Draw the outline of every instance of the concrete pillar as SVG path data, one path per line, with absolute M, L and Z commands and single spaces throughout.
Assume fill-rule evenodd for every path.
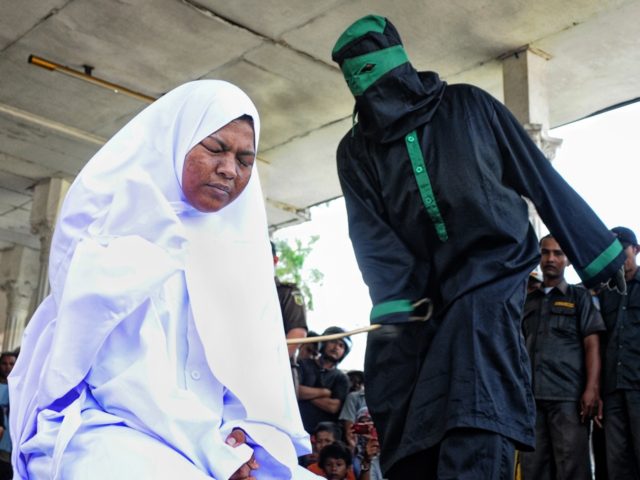
M 549 125 L 549 108 L 547 88 L 547 76 L 546 71 L 547 61 L 552 57 L 541 50 L 526 47 L 504 57 L 502 63 L 503 69 L 504 103 L 515 116 L 529 134 L 532 139 L 550 161 L 554 159 L 557 149 L 563 143 L 561 139 L 551 137 L 548 133 Z M 529 201 L 529 216 L 537 234 L 541 235 L 541 221 Z
M 39 236 L 41 246 L 40 251 L 40 264 L 38 285 L 34 300 L 34 304 L 36 308 L 49 293 L 50 289 L 48 278 L 48 265 L 51 242 L 56 221 L 65 196 L 70 186 L 70 182 L 62 178 L 50 178 L 36 185 L 34 192 L 33 201 L 30 220 L 32 232 Z
M 37 287 L 39 268 L 39 256 L 37 251 L 25 246 L 16 246 L 1 252 L 0 261 L 0 288 L 5 295 L 6 311 L 5 325 L 2 329 L 2 351 L 12 350 L 20 345 L 22 334 L 32 310 L 32 300 Z

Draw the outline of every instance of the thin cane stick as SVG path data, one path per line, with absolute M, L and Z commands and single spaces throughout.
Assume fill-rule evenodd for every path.
M 339 339 L 349 336 L 374 331 L 382 327 L 382 324 L 375 324 L 358 328 L 347 332 L 311 337 L 286 339 L 287 345 L 296 344 L 316 343 Z M 427 313 L 424 317 L 410 317 L 410 321 L 426 321 L 431 318 L 433 311 L 433 305 L 428 298 L 426 298 L 419 300 L 412 305 L 415 308 L 429 301 L 429 305 Z
M 312 337 L 298 338 L 287 339 L 286 342 L 289 345 L 294 344 L 298 344 L 315 343 L 339 339 L 349 336 L 357 334 L 364 333 L 376 330 L 382 326 L 381 324 L 375 324 L 359 328 L 346 332 Z

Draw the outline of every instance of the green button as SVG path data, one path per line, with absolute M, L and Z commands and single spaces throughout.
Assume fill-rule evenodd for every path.
M 415 171 L 417 172 L 415 173 L 422 173 L 423 169 L 421 166 L 417 166 L 419 167 L 416 167 Z
M 428 206 L 429 205 L 433 203 L 433 198 L 429 197 L 428 196 L 425 200 L 425 202 Z
M 414 142 L 415 138 L 415 137 L 411 135 L 407 137 L 407 141 L 410 142 Z

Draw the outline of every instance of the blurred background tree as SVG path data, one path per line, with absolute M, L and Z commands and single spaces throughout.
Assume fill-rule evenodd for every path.
M 312 235 L 307 244 L 303 244 L 301 240 L 295 239 L 295 247 L 283 240 L 274 240 L 276 247 L 276 251 L 279 258 L 276 268 L 276 276 L 283 282 L 295 283 L 303 294 L 305 301 L 308 310 L 313 310 L 314 306 L 313 301 L 313 296 L 310 287 L 313 284 L 322 285 L 324 274 L 316 268 L 304 269 L 304 263 L 308 256 L 313 251 L 313 245 L 320 239 L 319 235 Z

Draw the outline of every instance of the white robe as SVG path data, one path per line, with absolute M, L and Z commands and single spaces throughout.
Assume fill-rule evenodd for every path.
M 50 263 L 51 295 L 41 304 L 25 330 L 19 359 L 10 377 L 11 418 L 15 478 L 56 479 L 226 479 L 254 454 L 262 467 L 252 473 L 259 479 L 318 478 L 297 466 L 297 456 L 310 451 L 308 436 L 303 430 L 293 390 L 271 262 L 266 219 L 256 167 L 247 188 L 232 204 L 213 214 L 198 213 L 184 199 L 180 186 L 183 157 L 198 141 L 245 113 L 253 116 L 257 142 L 260 123 L 252 104 L 240 90 L 225 82 L 199 81 L 177 88 L 139 114 L 99 151 L 81 172 L 68 193 L 53 240 Z M 248 444 L 233 448 L 224 443 L 227 435 L 236 426 L 248 433 Z

